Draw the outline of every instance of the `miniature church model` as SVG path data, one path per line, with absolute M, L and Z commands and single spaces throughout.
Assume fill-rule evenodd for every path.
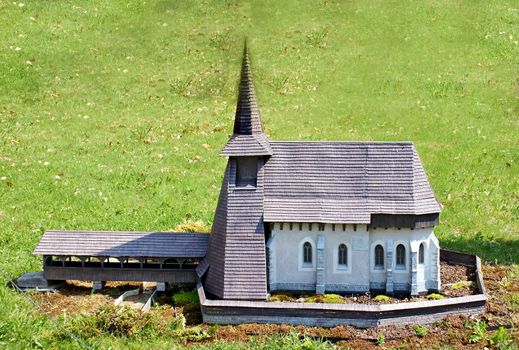
M 242 65 L 238 100 L 232 136 L 224 147 L 221 156 L 228 157 L 211 234 L 93 232 L 47 231 L 34 253 L 44 255 L 44 276 L 51 280 L 80 279 L 102 282 L 108 280 L 136 280 L 172 283 L 201 281 L 210 298 L 242 300 L 266 300 L 272 291 L 294 291 L 320 293 L 352 293 L 377 292 L 418 294 L 440 289 L 439 244 L 434 234 L 441 208 L 434 195 L 414 145 L 410 142 L 306 142 L 271 141 L 264 133 L 252 81 L 249 57 L 245 48 Z
M 439 269 L 439 245 L 433 231 L 438 222 L 441 207 L 434 195 L 414 146 L 411 142 L 299 142 L 271 141 L 264 133 L 252 81 L 249 58 L 246 50 L 243 59 L 238 99 L 233 134 L 221 153 L 228 158 L 206 257 L 197 270 L 205 272 L 205 287 L 207 292 L 222 299 L 266 299 L 268 291 L 346 292 L 367 292 L 371 290 L 416 294 L 440 288 Z

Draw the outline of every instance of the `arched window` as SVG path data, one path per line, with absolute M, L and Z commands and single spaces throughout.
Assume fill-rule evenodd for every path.
M 312 264 L 312 247 L 310 243 L 309 242 L 305 242 L 303 245 L 303 263 L 306 264 Z
M 382 246 L 380 244 L 375 247 L 375 266 L 379 268 L 382 267 L 384 267 L 384 250 Z
M 340 244 L 338 248 L 338 265 L 346 266 L 348 263 L 348 255 L 347 246 L 344 244 Z
M 418 260 L 419 264 L 423 264 L 425 259 L 424 258 L 425 250 L 424 243 L 421 243 L 419 247 L 418 258 Z
M 405 258 L 406 254 L 404 245 L 403 244 L 399 244 L 396 249 L 396 265 L 400 267 L 405 267 Z

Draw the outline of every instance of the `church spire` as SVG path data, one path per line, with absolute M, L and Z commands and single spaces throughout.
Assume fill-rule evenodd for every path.
M 272 151 L 268 140 L 263 131 L 260 114 L 253 85 L 247 44 L 245 41 L 242 63 L 239 87 L 239 91 L 234 125 L 233 134 L 221 153 L 222 156 L 261 156 L 272 155 Z
M 245 42 L 243 54 L 238 97 L 234 128 L 234 134 L 256 134 L 263 133 L 263 129 L 261 123 L 260 114 L 256 99 L 255 91 L 253 85 L 247 43 Z

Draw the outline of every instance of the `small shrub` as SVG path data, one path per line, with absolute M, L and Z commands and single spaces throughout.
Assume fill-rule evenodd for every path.
M 465 327 L 472 330 L 472 334 L 469 338 L 470 343 L 477 343 L 481 341 L 486 339 L 487 325 L 485 321 L 481 320 L 478 320 L 472 323 L 465 323 Z
M 509 303 L 510 307 L 514 312 L 519 310 L 519 293 L 511 293 L 506 299 L 507 302 Z
M 208 334 L 212 335 L 216 333 L 219 330 L 220 326 L 218 324 L 214 324 L 210 326 L 209 327 L 207 330 Z
M 114 305 L 105 305 L 96 310 L 91 314 L 82 314 L 78 316 L 67 320 L 66 325 L 67 330 L 85 339 L 89 339 L 96 338 L 104 334 L 123 337 L 132 338 L 140 337 L 143 338 L 171 335 L 184 329 L 185 325 L 185 320 L 183 315 L 172 315 L 170 307 L 166 306 L 157 307 L 148 313 L 143 313 L 138 310 L 132 309 L 128 307 L 120 308 Z M 50 336 L 62 339 L 68 337 L 67 333 L 60 329 Z
M 199 232 L 201 233 L 210 232 L 210 227 L 206 225 L 202 220 L 194 221 L 190 220 L 186 220 L 182 223 L 177 225 L 174 230 L 178 232 Z
M 504 327 L 500 326 L 499 328 L 489 339 L 490 344 L 494 347 L 501 350 L 515 350 L 517 349 L 517 345 L 513 343 L 513 340 L 511 340 L 508 333 Z
M 381 302 L 386 302 L 391 300 L 392 299 L 388 296 L 384 295 L 380 294 L 382 295 L 378 295 L 373 298 L 374 301 Z
M 428 333 L 428 328 L 422 325 L 417 324 L 413 326 L 413 328 L 417 336 L 421 337 L 425 337 Z
M 183 314 L 179 314 L 175 316 L 177 317 L 173 317 L 169 325 L 169 329 L 172 331 L 177 331 L 185 329 L 186 325 L 186 319 Z
M 427 295 L 427 299 L 432 300 L 440 300 L 444 299 L 444 296 L 440 294 L 434 293 L 430 293 L 432 294 Z
M 376 339 L 375 343 L 377 344 L 375 345 L 382 346 L 384 343 L 385 345 L 385 338 L 384 334 L 379 334 Z
M 200 326 L 198 326 L 194 327 L 186 328 L 175 333 L 176 336 L 183 341 L 196 342 L 206 340 L 211 338 L 211 334 L 207 331 L 202 330 Z
M 141 328 L 137 321 L 140 316 L 140 311 L 126 307 L 119 309 L 113 305 L 108 305 L 100 308 L 94 315 L 96 322 L 96 326 L 98 329 L 110 334 L 117 336 L 134 336 Z

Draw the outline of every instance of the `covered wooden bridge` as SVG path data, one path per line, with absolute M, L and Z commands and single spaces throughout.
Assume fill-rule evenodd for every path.
M 140 281 L 168 283 L 195 283 L 195 269 L 206 253 L 209 237 L 207 233 L 144 232 L 96 231 L 46 231 L 33 253 L 43 256 L 43 264 L 44 276 L 47 280 L 78 280 L 99 282 L 112 281 Z

